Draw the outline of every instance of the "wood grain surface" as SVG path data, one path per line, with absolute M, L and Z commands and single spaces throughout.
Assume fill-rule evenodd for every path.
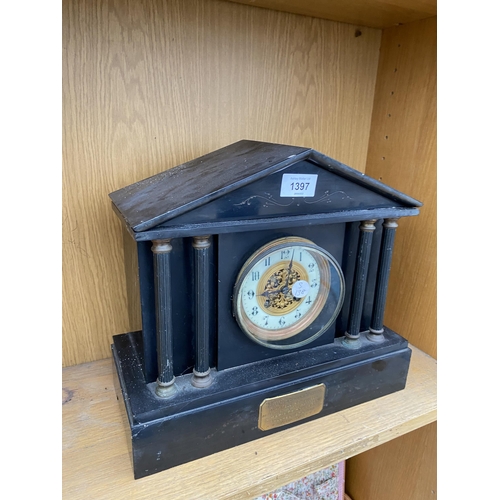
M 280 11 L 291 12 L 308 16 L 316 17 L 377 28 L 385 28 L 414 21 L 436 16 L 437 12 L 437 0 L 312 0 L 229 0 L 236 2 Z
M 437 464 L 437 423 L 434 422 L 348 460 L 346 471 L 347 486 L 353 499 L 378 500 L 433 500 L 438 499 L 436 474 Z
M 128 498 L 136 500 L 166 498 L 180 500 L 200 499 L 204 500 L 251 499 L 362 452 L 373 448 L 435 421 L 436 417 L 436 361 L 412 346 L 413 353 L 406 389 L 398 392 L 237 447 L 139 480 L 134 480 L 129 447 L 130 443 L 129 428 L 114 391 L 111 358 L 63 369 L 63 498 L 68 500 L 89 499 L 121 499 Z
M 367 174 L 424 202 L 419 217 L 402 219 L 397 230 L 385 319 L 385 324 L 401 334 L 412 343 L 432 356 L 436 358 L 437 300 L 437 115 L 436 101 L 437 85 L 436 51 L 437 39 L 436 18 L 384 30 L 366 170 Z
M 376 93 L 366 173 L 421 200 L 424 204 L 418 217 L 402 220 L 396 234 L 395 250 L 388 295 L 385 323 L 431 356 L 436 357 L 437 320 L 436 221 L 436 18 L 384 30 L 383 34 Z M 436 425 L 432 424 L 366 453 L 362 453 L 348 461 L 346 489 L 354 500 L 416 500 L 437 498 L 436 445 Z
M 239 140 L 248 139 L 311 147 L 363 172 L 366 160 L 381 35 L 381 31 L 364 27 L 360 37 L 355 26 L 214 0 L 63 0 L 63 367 L 109 357 L 111 336 L 141 327 L 128 320 L 122 237 L 118 218 L 112 213 L 108 193 Z

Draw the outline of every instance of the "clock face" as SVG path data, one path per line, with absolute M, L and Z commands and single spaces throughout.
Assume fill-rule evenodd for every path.
M 288 237 L 273 241 L 256 251 L 243 266 L 238 276 L 234 291 L 233 313 L 240 327 L 252 340 L 267 347 L 277 349 L 290 349 L 302 346 L 316 339 L 330 327 L 340 312 L 344 295 L 344 280 L 340 266 L 330 254 L 309 240 L 297 237 Z

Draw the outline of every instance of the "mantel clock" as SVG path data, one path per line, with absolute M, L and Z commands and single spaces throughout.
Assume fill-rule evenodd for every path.
M 112 348 L 120 395 L 130 424 L 135 478 L 140 478 L 391 393 L 405 388 L 411 352 L 405 339 L 383 324 L 384 311 L 396 228 L 401 217 L 418 215 L 420 202 L 310 148 L 243 140 L 111 193 L 112 206 L 123 223 L 128 279 L 138 284 L 138 294 L 130 294 L 129 301 L 140 305 L 142 330 L 113 336 Z

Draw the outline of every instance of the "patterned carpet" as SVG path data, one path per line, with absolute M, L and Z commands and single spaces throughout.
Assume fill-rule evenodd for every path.
M 344 500 L 345 462 L 344 461 L 327 468 L 307 476 L 297 481 L 291 483 L 271 492 L 256 498 L 255 500 Z

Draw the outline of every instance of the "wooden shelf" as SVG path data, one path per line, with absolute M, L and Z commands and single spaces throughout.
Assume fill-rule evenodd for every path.
M 406 390 L 393 394 L 246 444 L 139 480 L 134 480 L 129 447 L 130 439 L 129 430 L 115 392 L 111 359 L 88 363 L 63 369 L 63 497 L 74 500 L 94 498 L 105 499 L 117 498 L 152 499 L 161 498 L 217 500 L 246 498 L 250 499 L 321 469 L 384 443 L 436 420 L 436 361 L 414 346 Z

